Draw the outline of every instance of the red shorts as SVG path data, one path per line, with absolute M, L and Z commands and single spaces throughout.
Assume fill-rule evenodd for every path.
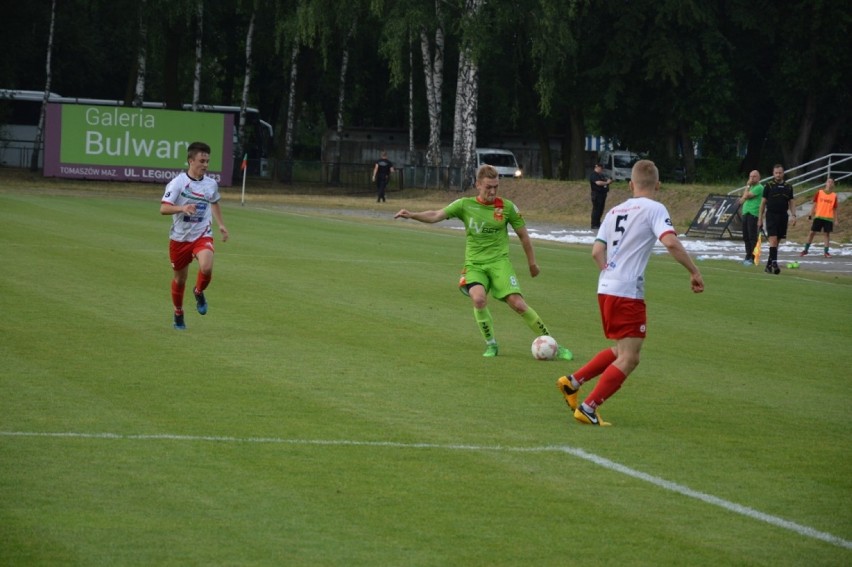
M 604 333 L 608 339 L 617 340 L 625 338 L 645 338 L 647 318 L 645 302 L 641 299 L 626 298 L 599 293 L 598 297 Z
M 182 242 L 170 240 L 169 247 L 169 254 L 172 267 L 176 271 L 181 270 L 190 264 L 200 251 L 207 249 L 214 253 L 213 237 L 205 236 L 191 242 Z

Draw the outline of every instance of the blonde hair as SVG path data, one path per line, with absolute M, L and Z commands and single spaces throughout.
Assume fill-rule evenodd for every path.
M 496 168 L 488 164 L 484 164 L 478 168 L 476 175 L 476 180 L 477 182 L 481 181 L 486 178 L 491 179 L 498 178 L 499 174 L 496 169 Z
M 634 164 L 631 174 L 631 180 L 638 188 L 645 189 L 654 189 L 659 182 L 659 172 L 657 166 L 651 160 L 640 160 Z

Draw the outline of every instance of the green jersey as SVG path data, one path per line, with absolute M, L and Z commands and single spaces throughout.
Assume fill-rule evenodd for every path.
M 758 183 L 750 188 L 749 190 L 752 195 L 753 196 L 743 202 L 742 209 L 743 215 L 748 214 L 758 217 L 759 215 L 759 211 L 764 189 L 763 185 Z
M 490 205 L 480 203 L 475 197 L 464 197 L 450 203 L 444 210 L 448 218 L 458 218 L 464 223 L 466 234 L 466 248 L 465 259 L 466 263 L 483 264 L 503 258 L 508 258 L 509 253 L 507 225 L 511 225 L 516 230 L 525 226 L 525 222 L 518 208 L 510 201 L 498 198 Z

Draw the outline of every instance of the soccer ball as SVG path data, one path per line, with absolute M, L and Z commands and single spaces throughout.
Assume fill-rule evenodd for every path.
M 558 345 L 555 339 L 550 336 L 540 336 L 533 340 L 531 347 L 531 351 L 534 358 L 538 360 L 554 360 L 558 351 Z

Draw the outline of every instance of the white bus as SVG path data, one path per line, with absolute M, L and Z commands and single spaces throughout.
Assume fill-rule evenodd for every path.
M 0 166 L 29 168 L 35 142 L 44 94 L 43 91 L 0 89 Z M 248 107 L 246 111 L 246 144 L 243 152 L 248 154 L 247 170 L 250 175 L 269 176 L 268 161 L 271 157 L 273 137 L 272 125 L 261 119 L 258 109 Z M 232 115 L 234 122 L 234 168 L 235 176 L 239 173 L 243 155 L 235 155 L 239 152 L 237 143 L 240 110 L 240 106 L 204 105 L 198 107 L 199 111 Z M 107 106 L 125 106 L 124 101 L 66 97 L 50 92 L 47 102 L 65 104 L 77 104 Z M 165 109 L 165 104 L 161 102 L 144 102 L 142 107 Z M 42 167 L 43 140 L 39 152 L 39 167 Z M 184 104 L 184 110 L 191 110 L 191 104 Z

